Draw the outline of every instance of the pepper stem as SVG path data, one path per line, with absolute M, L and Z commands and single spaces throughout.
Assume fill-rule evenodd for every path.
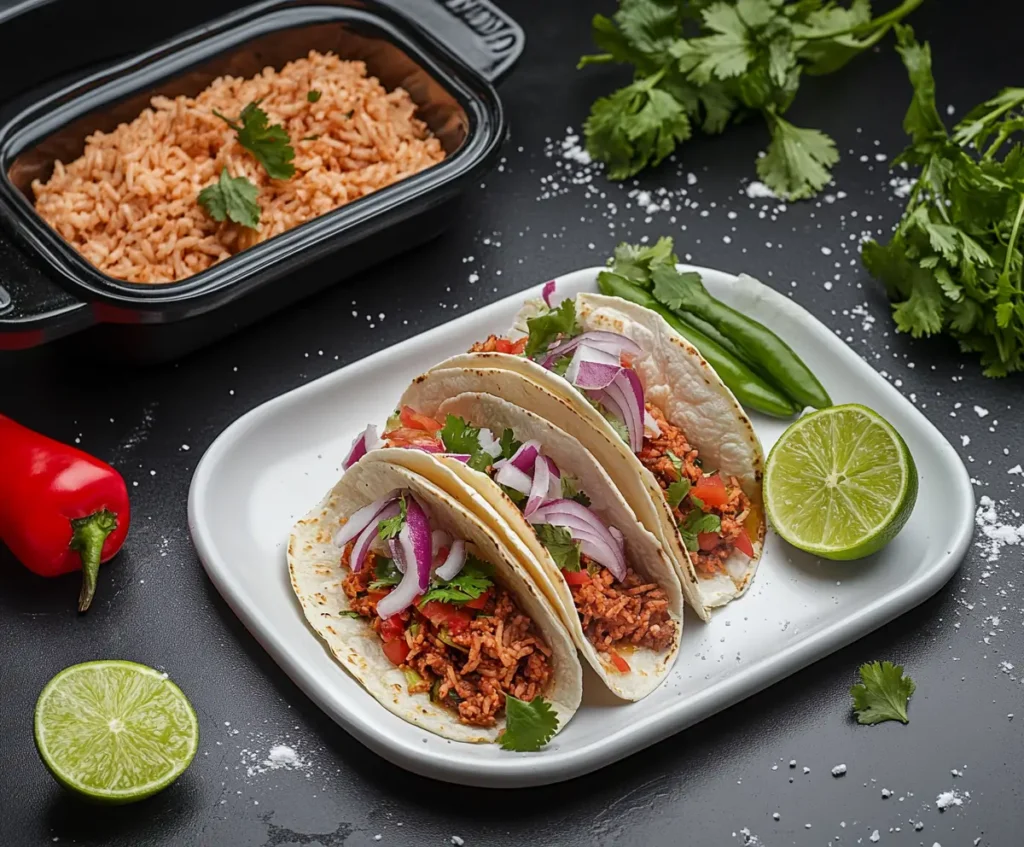
M 105 508 L 84 518 L 71 519 L 72 537 L 69 547 L 79 552 L 82 560 L 83 581 L 79 599 L 78 610 L 83 613 L 89 608 L 95 593 L 103 546 L 109 534 L 115 530 L 118 524 L 116 514 Z

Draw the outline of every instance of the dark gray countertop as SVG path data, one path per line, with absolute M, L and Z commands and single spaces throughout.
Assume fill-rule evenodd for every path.
M 178 363 L 138 372 L 66 357 L 60 348 L 0 357 L 0 411 L 113 462 L 127 478 L 133 500 L 133 527 L 123 554 L 102 570 L 97 602 L 85 617 L 72 612 L 78 578 L 45 581 L 30 575 L 0 549 L 0 843 L 7 845 L 290 845 L 519 844 L 868 845 L 921 845 L 1002 847 L 1021 843 L 1024 754 L 1022 547 L 980 535 L 957 576 L 931 600 L 865 639 L 705 722 L 599 773 L 556 787 L 508 793 L 451 787 L 406 774 L 368 752 L 325 717 L 280 671 L 229 610 L 205 575 L 188 538 L 185 502 L 191 474 L 207 445 L 237 416 L 270 398 L 463 312 L 564 271 L 600 263 L 619 238 L 674 234 L 680 252 L 705 265 L 750 272 L 791 295 L 837 331 L 923 410 L 963 455 L 981 496 L 993 498 L 997 524 L 1018 525 L 1024 428 L 1018 412 L 1022 380 L 984 380 L 975 363 L 944 342 L 917 342 L 894 334 L 885 299 L 856 261 L 856 239 L 889 228 L 900 212 L 885 162 L 904 144 L 900 124 L 910 91 L 892 50 L 862 57 L 837 76 L 806 82 L 791 117 L 832 133 L 844 155 L 826 199 L 787 206 L 748 198 L 742 189 L 765 136 L 757 122 L 687 146 L 679 159 L 643 179 L 640 189 L 671 192 L 642 199 L 561 155 L 563 139 L 579 127 L 590 102 L 622 78 L 614 68 L 575 72 L 577 55 L 590 49 L 586 4 L 502 1 L 527 30 L 527 53 L 500 89 L 513 124 L 503 163 L 484 182 L 445 236 Z M 202 750 L 176 786 L 135 807 L 96 810 L 79 804 L 59 790 L 37 758 L 32 739 L 32 706 L 45 682 L 66 665 L 95 658 L 129 658 L 166 670 L 190 697 L 201 717 Z M 919 34 L 932 41 L 940 99 L 960 113 L 1006 84 L 1020 83 L 1019 15 L 1010 1 L 966 4 L 928 0 L 914 18 Z M 909 725 L 855 725 L 847 691 L 862 660 L 902 661 L 917 683 Z M 271 770 L 263 764 L 273 744 L 294 746 L 303 765 Z M 938 811 L 936 796 L 954 788 L 963 804 Z M 669 208 L 648 212 L 645 207 L 667 198 Z M 849 769 L 841 778 L 829 774 L 841 762 Z

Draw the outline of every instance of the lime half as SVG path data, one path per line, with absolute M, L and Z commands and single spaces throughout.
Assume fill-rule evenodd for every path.
M 912 455 L 898 432 L 883 418 L 863 405 L 849 404 L 822 409 L 797 420 L 784 432 L 769 454 L 765 476 L 765 503 L 767 516 L 778 534 L 797 548 L 825 558 L 841 560 L 859 559 L 880 550 L 898 534 L 909 518 L 918 494 L 918 475 Z
M 165 674 L 141 664 L 125 661 L 94 661 L 67 667 L 48 683 L 37 700 L 34 724 L 35 738 L 40 757 L 57 780 L 70 790 L 102 803 L 126 803 L 144 799 L 167 787 L 188 767 L 198 747 L 199 734 L 197 714 L 181 690 Z

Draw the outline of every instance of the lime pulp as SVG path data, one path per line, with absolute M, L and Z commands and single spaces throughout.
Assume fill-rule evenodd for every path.
M 149 797 L 170 785 L 190 765 L 198 746 L 199 735 L 197 714 L 182 691 L 161 672 L 134 662 L 109 660 L 88 662 L 68 667 L 55 676 L 42 691 L 36 705 L 34 725 L 36 745 L 43 762 L 59 782 L 72 791 L 101 803 L 129 803 Z

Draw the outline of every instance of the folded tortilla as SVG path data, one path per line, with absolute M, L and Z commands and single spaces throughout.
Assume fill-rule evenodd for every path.
M 502 396 L 536 413 L 576 436 L 604 467 L 643 525 L 662 541 L 677 570 L 686 600 L 705 621 L 712 610 L 742 595 L 750 585 L 762 553 L 766 529 L 763 507 L 762 484 L 764 453 L 750 421 L 733 395 L 698 351 L 654 312 L 622 299 L 595 294 L 579 294 L 576 299 L 577 319 L 584 330 L 604 330 L 624 335 L 638 344 L 643 352 L 632 359 L 632 366 L 644 386 L 645 400 L 660 410 L 668 422 L 680 428 L 706 464 L 727 477 L 735 477 L 751 503 L 749 537 L 755 554 L 750 558 L 735 548 L 718 573 L 697 573 L 658 480 L 638 459 L 604 416 L 569 382 L 526 357 L 500 353 L 471 353 L 456 355 L 435 366 L 434 370 L 472 370 L 488 381 L 496 378 L 488 372 L 507 370 L 520 378 L 503 382 Z M 538 311 L 537 303 L 528 302 L 511 335 L 523 335 L 526 318 Z
M 493 567 L 495 582 L 510 592 L 551 650 L 552 676 L 544 696 L 558 715 L 561 730 L 579 708 L 582 692 L 582 670 L 572 642 L 559 620 L 559 615 L 518 559 L 470 510 L 423 477 L 403 467 L 364 457 L 326 495 L 320 503 L 294 526 L 287 549 L 292 586 L 310 626 L 321 637 L 337 661 L 385 708 L 407 721 L 451 740 L 476 743 L 496 741 L 505 725 L 503 716 L 493 728 L 461 724 L 455 711 L 430 699 L 429 692 L 409 694 L 405 673 L 385 656 L 381 640 L 367 619 L 346 614 L 350 603 L 340 584 L 349 571 L 341 564 L 342 550 L 332 542 L 336 532 L 357 509 L 399 490 L 411 492 L 428 512 L 432 525 L 466 541 L 473 554 Z
M 448 414 L 463 418 L 470 426 L 485 427 L 497 435 L 510 428 L 518 442 L 537 440 L 542 454 L 551 459 L 562 472 L 573 476 L 590 500 L 590 509 L 605 525 L 616 528 L 624 537 L 627 563 L 646 582 L 653 582 L 665 593 L 669 620 L 674 631 L 670 642 L 662 649 L 624 645 L 613 648 L 628 665 L 628 671 L 618 670 L 609 654 L 598 650 L 587 637 L 570 590 L 558 566 L 523 513 L 491 477 L 455 459 L 440 457 L 416 450 L 387 448 L 370 453 L 361 461 L 381 459 L 404 465 L 429 479 L 471 509 L 514 551 L 557 609 L 581 654 L 615 695 L 628 700 L 640 700 L 660 685 L 677 658 L 683 622 L 683 598 L 673 565 L 657 538 L 645 529 L 600 464 L 577 439 L 545 419 L 505 399 L 507 386 L 514 392 L 515 375 L 503 370 L 480 374 L 472 370 L 449 369 L 429 372 L 418 378 L 403 395 L 399 404 L 443 421 Z

